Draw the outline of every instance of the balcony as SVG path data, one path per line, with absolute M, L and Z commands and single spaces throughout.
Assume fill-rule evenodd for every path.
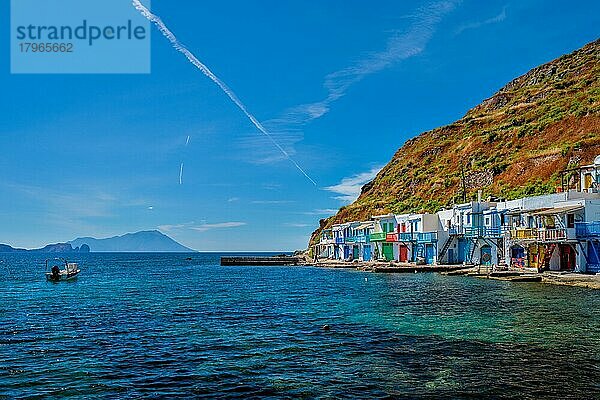
M 437 241 L 437 232 L 427 232 L 423 233 L 417 233 L 417 243 L 433 243 Z
M 455 236 L 464 234 L 464 231 L 463 227 L 450 227 L 448 230 L 448 234 L 452 236 Z
M 409 242 L 413 241 L 413 234 L 409 232 L 398 233 L 398 241 L 403 242 Z
M 510 231 L 510 236 L 512 240 L 536 240 L 538 236 L 537 235 L 537 229 L 535 228 L 526 228 L 522 229 L 514 229 Z
M 575 223 L 576 233 L 577 238 L 597 237 L 596 238 L 600 237 L 600 221 L 596 221 L 592 222 L 581 222 Z
M 477 227 L 464 227 L 464 233 L 466 237 L 475 238 L 479 237 L 483 237 L 484 229 L 484 227 L 479 226 Z
M 369 243 L 370 240 L 369 235 L 361 234 L 355 236 L 349 237 L 346 240 L 346 242 L 351 243 Z
M 344 238 L 342 237 L 336 237 L 335 239 L 335 243 L 338 244 L 343 244 L 344 242 Z
M 487 227 L 480 226 L 476 227 L 464 227 L 465 237 L 476 238 L 500 238 L 502 235 L 502 227 Z
M 385 241 L 386 239 L 386 233 L 384 232 L 378 232 L 376 233 L 371 233 L 370 236 L 370 240 L 373 241 Z
M 398 233 L 391 232 L 386 234 L 386 242 L 397 242 L 398 240 Z
M 551 242 L 565 240 L 567 239 L 567 234 L 566 229 L 557 229 L 551 228 L 553 229 L 542 229 L 538 230 L 538 240 L 540 241 Z

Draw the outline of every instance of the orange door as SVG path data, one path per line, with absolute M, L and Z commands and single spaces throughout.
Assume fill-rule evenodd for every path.
M 407 262 L 408 258 L 408 251 L 407 246 L 401 245 L 399 248 L 399 258 L 401 262 Z

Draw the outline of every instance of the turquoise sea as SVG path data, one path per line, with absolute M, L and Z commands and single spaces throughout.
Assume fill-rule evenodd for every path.
M 77 282 L 55 284 L 44 281 L 43 254 L 0 255 L 0 270 L 0 398 L 65 398 L 88 399 L 169 398 L 442 398 L 587 399 L 600 398 L 600 292 L 578 288 L 484 280 L 428 274 L 376 274 L 347 270 L 300 267 L 218 267 L 219 254 L 91 254 L 75 258 L 83 270 Z

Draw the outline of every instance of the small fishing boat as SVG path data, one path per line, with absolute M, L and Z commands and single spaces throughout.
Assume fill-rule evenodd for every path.
M 48 281 L 56 282 L 63 281 L 67 281 L 71 280 L 76 279 L 79 273 L 81 272 L 79 268 L 77 263 L 67 262 L 65 259 L 59 258 L 51 260 L 49 259 L 46 260 L 46 277 Z M 49 270 L 49 265 L 50 261 L 60 261 L 63 265 L 63 269 L 60 268 L 59 265 L 54 264 Z

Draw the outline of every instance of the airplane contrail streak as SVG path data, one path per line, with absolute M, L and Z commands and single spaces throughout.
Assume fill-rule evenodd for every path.
M 246 107 L 231 89 L 222 81 L 205 65 L 196 58 L 187 48 L 182 45 L 176 37 L 167 27 L 160 18 L 152 13 L 138 0 L 132 0 L 133 6 L 147 19 L 155 25 L 160 31 L 171 43 L 173 47 L 184 55 L 188 60 L 191 63 L 221 88 L 221 89 L 247 117 L 257 129 L 270 139 L 270 140 L 293 165 L 309 180 L 316 186 L 316 183 L 305 171 L 282 147 L 252 114 L 248 111 Z
M 186 147 L 189 143 L 190 139 L 190 135 L 188 135 L 186 141 L 185 145 Z
M 181 163 L 180 167 L 179 184 L 182 185 L 183 183 L 183 175 L 184 163 Z

